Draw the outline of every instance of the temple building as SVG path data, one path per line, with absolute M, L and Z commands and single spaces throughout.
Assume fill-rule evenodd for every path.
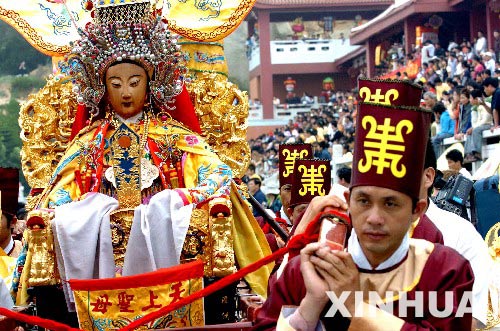
M 334 89 L 348 90 L 352 88 L 363 64 L 361 58 L 349 66 L 355 70 L 347 70 L 342 64 L 355 58 L 364 52 L 363 46 L 353 45 L 349 39 L 350 30 L 367 22 L 391 5 L 393 1 L 383 0 L 257 0 L 252 13 L 247 17 L 248 26 L 247 55 L 249 60 L 250 80 L 249 96 L 251 100 L 263 109 L 259 114 L 251 113 L 250 119 L 271 119 L 279 117 L 280 105 L 297 103 L 304 95 L 317 96 L 322 92 L 324 78 L 333 79 Z
M 441 47 L 446 48 L 451 41 L 459 43 L 466 39 L 472 42 L 477 38 L 479 30 L 483 32 L 487 42 L 488 48 L 492 48 L 494 38 L 493 33 L 495 29 L 500 29 L 500 1 L 494 0 L 396 0 L 395 3 L 371 21 L 351 30 L 350 40 L 353 45 L 364 45 L 368 77 L 374 77 L 379 75 L 376 60 L 378 56 L 377 52 L 388 48 L 391 42 L 400 42 L 405 50 L 406 54 L 410 53 L 412 47 L 419 46 L 427 39 L 440 43 Z
M 415 47 L 421 47 L 426 38 L 439 43 L 445 50 L 451 41 L 461 42 L 465 40 L 474 41 L 479 31 L 483 31 L 490 48 L 493 43 L 493 31 L 500 28 L 500 0 L 395 0 L 257 0 L 253 10 L 247 18 L 248 28 L 247 51 L 250 76 L 249 97 L 251 102 L 250 117 L 250 127 L 253 121 L 261 126 L 278 124 L 302 111 L 311 109 L 303 106 L 303 98 L 314 98 L 313 104 L 329 101 L 320 98 L 326 86 L 335 91 L 349 91 L 353 89 L 360 74 L 369 77 L 379 77 L 391 71 L 390 60 L 391 51 L 407 54 Z

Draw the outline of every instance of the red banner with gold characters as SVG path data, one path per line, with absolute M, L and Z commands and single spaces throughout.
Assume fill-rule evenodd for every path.
M 329 160 L 313 159 L 295 159 L 293 180 L 292 184 L 290 206 L 301 204 L 309 204 L 314 197 L 319 196 L 324 196 L 328 194 L 331 188 L 331 165 Z
M 422 97 L 423 89 L 422 87 L 409 81 L 395 80 L 378 80 L 361 78 L 358 80 L 359 96 L 361 102 L 378 104 L 388 106 L 400 106 L 417 107 L 420 105 L 420 101 Z
M 279 182 L 280 186 L 287 184 L 292 184 L 293 180 L 294 165 L 296 159 L 308 159 L 313 157 L 312 144 L 297 143 L 295 144 L 283 144 L 279 145 Z
M 171 268 L 158 270 L 154 272 L 131 276 L 104 279 L 82 280 L 69 280 L 74 295 L 78 318 L 81 330 L 89 330 L 109 331 L 122 328 L 135 320 L 170 304 L 180 300 L 203 288 L 203 264 L 200 260 Z M 204 325 L 203 300 L 199 299 L 192 303 L 174 311 L 145 325 L 147 329 L 178 328 Z
M 354 151 L 353 168 L 351 183 L 351 188 L 358 186 L 375 186 L 384 187 L 404 193 L 413 198 L 419 198 L 420 180 L 415 180 L 422 177 L 426 147 L 426 143 L 428 139 L 431 113 L 420 108 L 400 106 L 396 107 L 364 103 L 361 103 L 359 109 Z

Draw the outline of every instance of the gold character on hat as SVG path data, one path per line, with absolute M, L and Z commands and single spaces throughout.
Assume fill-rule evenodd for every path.
M 324 188 L 324 184 L 325 180 L 324 175 L 326 173 L 327 169 L 326 165 L 322 164 L 317 166 L 313 165 L 308 166 L 300 164 L 298 168 L 298 172 L 302 175 L 301 183 L 301 187 L 299 190 L 299 194 L 303 196 L 307 194 L 323 196 L 327 194 Z
M 397 100 L 399 98 L 399 94 L 398 90 L 394 89 L 390 89 L 383 94 L 381 89 L 376 89 L 374 94 L 368 87 L 360 87 L 359 93 L 360 97 L 364 98 L 364 102 L 372 102 L 378 104 L 387 105 L 391 105 L 393 101 Z
M 378 124 L 376 119 L 372 116 L 365 116 L 362 120 L 362 125 L 365 130 L 369 127 L 364 144 L 364 152 L 366 159 L 359 159 L 358 168 L 361 173 L 368 172 L 374 165 L 377 169 L 377 174 L 382 174 L 385 168 L 389 168 L 394 176 L 399 178 L 404 177 L 406 173 L 406 169 L 405 165 L 399 163 L 405 150 L 403 131 L 405 127 L 405 136 L 413 131 L 413 122 L 406 120 L 402 120 L 392 127 L 390 118 L 385 118 L 383 124 Z
M 286 177 L 290 176 L 290 174 L 292 174 L 294 168 L 294 164 L 296 159 L 302 159 L 306 158 L 310 156 L 308 150 L 303 150 L 297 151 L 295 150 L 283 149 L 282 152 L 284 159 L 285 170 L 283 172 L 283 176 Z

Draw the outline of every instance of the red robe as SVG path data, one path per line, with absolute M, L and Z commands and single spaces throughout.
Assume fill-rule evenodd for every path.
M 262 216 L 257 216 L 255 218 L 259 224 L 259 225 L 264 233 L 267 241 L 270 247 L 272 252 L 274 252 L 280 248 L 278 244 L 275 232 L 270 225 L 266 222 Z M 279 217 L 276 217 L 275 220 L 284 230 L 288 234 L 288 230 L 286 220 L 283 219 Z
M 438 243 L 444 245 L 444 241 L 443 236 L 441 232 L 429 218 L 424 214 L 419 220 L 418 225 L 412 230 L 411 238 L 420 239 L 424 239 L 433 243 Z
M 398 264 L 385 270 L 376 271 L 359 269 L 360 273 L 360 279 L 368 279 L 377 286 L 377 281 L 391 279 L 393 285 L 406 276 L 406 278 L 418 280 L 415 286 L 406 293 L 409 299 L 415 299 L 415 291 L 422 291 L 425 299 L 429 291 L 437 291 L 438 308 L 441 312 L 444 306 L 446 290 L 454 292 L 454 313 L 457 308 L 464 291 L 471 291 L 474 279 L 470 263 L 454 250 L 448 247 L 438 244 L 433 244 L 420 240 L 411 240 L 410 248 L 406 258 Z M 304 283 L 300 269 L 300 256 L 296 256 L 289 261 L 282 274 L 273 284 L 273 288 L 268 288 L 268 298 L 258 313 L 254 330 L 274 330 L 283 306 L 299 306 L 306 293 Z M 450 331 L 471 329 L 472 313 L 467 313 L 462 317 L 455 317 L 453 312 L 449 317 L 439 318 L 431 316 L 427 307 L 424 307 L 424 318 L 415 318 L 412 309 L 408 309 L 408 317 L 400 317 L 395 307 L 395 315 L 405 320 L 402 330 L 443 330 Z M 347 330 L 350 320 L 337 314 L 333 318 L 321 318 L 327 330 Z M 427 255 L 420 255 L 414 247 L 428 245 Z M 423 263 L 421 269 L 415 268 L 417 259 Z M 328 304 L 323 311 L 322 317 L 329 310 Z M 366 289 L 362 286 L 370 283 L 361 281 L 361 290 Z M 388 284 L 384 284 L 385 289 L 375 288 L 384 292 Z M 397 300 L 393 305 L 397 307 Z

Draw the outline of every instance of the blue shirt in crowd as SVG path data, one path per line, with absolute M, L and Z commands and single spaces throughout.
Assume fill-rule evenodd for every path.
M 441 129 L 441 133 L 448 133 L 452 135 L 454 134 L 455 125 L 455 121 L 451 119 L 449 114 L 448 111 L 446 111 L 441 114 L 440 119 Z

